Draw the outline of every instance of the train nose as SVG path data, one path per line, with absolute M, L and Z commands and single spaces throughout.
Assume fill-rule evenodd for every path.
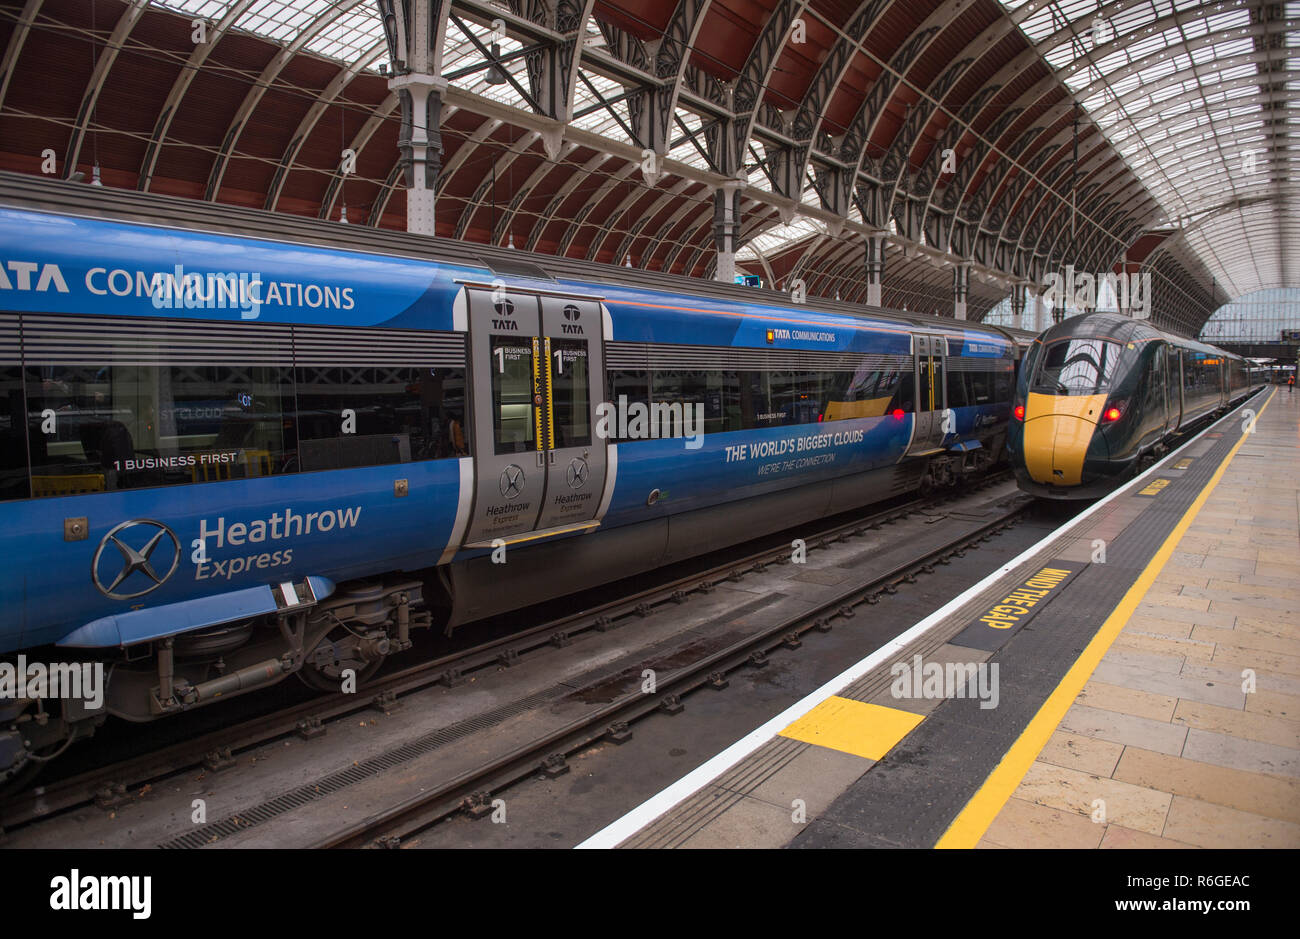
M 1084 396 L 1064 396 L 1029 394 L 1026 406 L 1023 447 L 1026 469 L 1034 481 L 1043 484 L 1063 486 L 1079 485 L 1082 481 L 1084 463 L 1106 400 L 1106 395 Z

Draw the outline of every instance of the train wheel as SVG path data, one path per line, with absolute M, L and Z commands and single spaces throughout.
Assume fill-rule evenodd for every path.
M 340 691 L 350 676 L 355 682 L 354 688 L 359 688 L 377 673 L 384 663 L 388 649 L 387 637 L 381 633 L 376 636 L 361 635 L 345 626 L 332 631 L 307 658 L 303 666 L 297 673 L 301 680 L 310 687 L 324 691 Z

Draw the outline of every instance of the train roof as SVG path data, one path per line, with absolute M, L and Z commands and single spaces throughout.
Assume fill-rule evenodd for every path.
M 782 308 L 792 313 L 810 311 L 853 319 L 871 319 L 954 336 L 969 330 L 995 335 L 1022 349 L 1031 342 L 1034 334 L 1023 331 L 816 298 L 795 307 L 787 292 L 728 284 L 685 276 L 382 229 L 354 226 L 257 209 L 149 193 L 141 193 L 0 171 L 0 205 L 27 210 L 315 246 L 329 250 L 351 251 L 484 268 L 497 272 L 528 271 L 520 276 L 535 279 L 585 281 L 591 284 L 638 288 Z
M 1068 338 L 1084 338 L 1108 339 L 1123 343 L 1162 339 L 1180 348 L 1237 359 L 1242 357 L 1208 344 L 1167 333 L 1152 326 L 1147 321 L 1134 319 L 1119 313 L 1095 312 L 1082 314 L 1066 319 L 1045 331 L 1042 336 L 1053 339 Z

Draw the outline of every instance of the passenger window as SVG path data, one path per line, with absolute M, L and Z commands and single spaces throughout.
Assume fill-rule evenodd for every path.
M 947 376 L 947 403 L 949 408 L 960 408 L 966 406 L 970 403 L 967 398 L 966 387 L 966 373 L 954 369 L 950 366 Z
M 587 343 L 583 340 L 551 339 L 550 376 L 553 390 L 554 446 L 558 448 L 590 446 L 592 441 L 588 392 L 589 387 L 589 364 Z
M 30 490 L 27 468 L 29 426 L 25 416 L 22 373 L 18 366 L 0 367 L 0 501 L 28 498 Z
M 405 367 L 298 368 L 296 372 L 300 469 L 310 471 L 380 465 L 469 455 L 465 429 L 465 388 L 464 369 Z
M 28 411 L 32 496 L 41 497 L 275 475 L 291 470 L 297 446 L 290 414 L 293 391 L 291 370 L 283 367 L 178 366 L 170 367 L 113 365 L 109 366 L 44 366 L 27 369 Z
M 496 455 L 528 452 L 537 446 L 536 425 L 538 416 L 535 410 L 534 393 L 534 364 L 532 340 L 505 336 L 491 336 L 492 409 Z

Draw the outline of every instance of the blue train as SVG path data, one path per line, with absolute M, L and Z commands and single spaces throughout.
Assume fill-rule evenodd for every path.
M 334 691 L 368 677 L 420 627 L 446 629 L 918 488 L 947 484 L 999 460 L 1010 420 L 1018 340 L 1000 329 L 817 302 L 799 306 L 775 292 L 0 173 L 0 537 L 5 561 L 0 592 L 0 782 L 47 758 L 110 716 L 148 721 L 276 682 L 291 674 Z M 94 695 L 53 688 L 58 663 L 105 667 L 106 685 Z M 31 681 L 33 663 L 48 663 L 47 688 Z

